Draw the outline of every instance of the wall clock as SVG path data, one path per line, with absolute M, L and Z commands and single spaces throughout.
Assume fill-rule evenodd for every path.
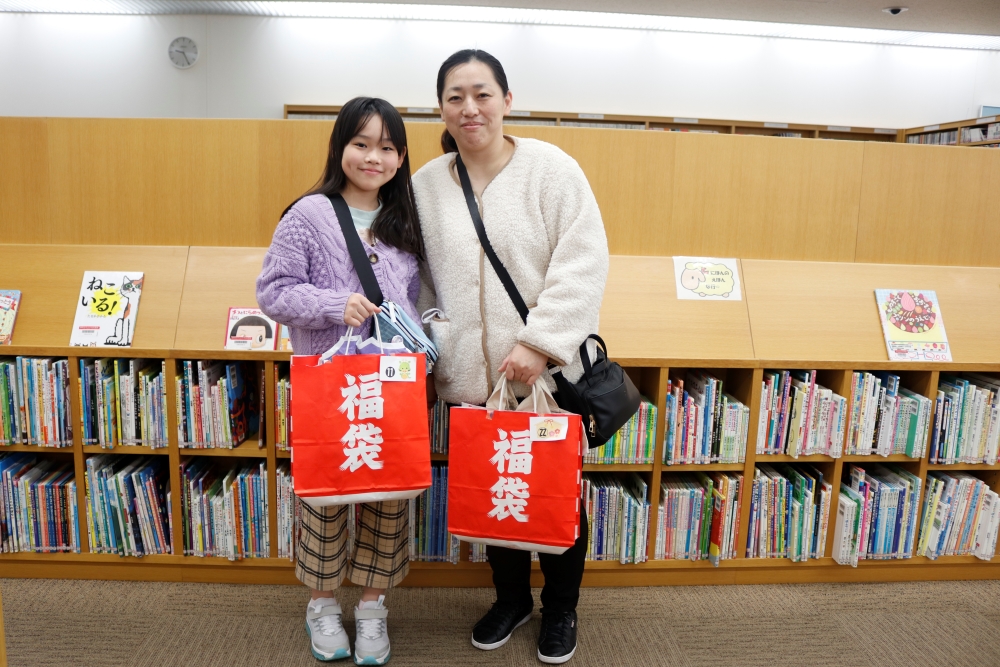
M 171 42 L 168 49 L 168 55 L 173 65 L 180 69 L 186 69 L 192 67 L 198 59 L 198 49 L 196 43 L 191 39 L 187 37 L 178 37 Z

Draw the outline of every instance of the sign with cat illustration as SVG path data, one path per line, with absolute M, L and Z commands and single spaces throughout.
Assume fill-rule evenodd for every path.
M 85 271 L 77 304 L 70 345 L 93 347 L 129 347 L 132 343 L 138 306 L 143 284 L 143 272 L 115 272 Z

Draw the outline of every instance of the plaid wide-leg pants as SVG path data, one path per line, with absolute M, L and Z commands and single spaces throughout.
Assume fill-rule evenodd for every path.
M 348 560 L 348 506 L 344 505 L 316 508 L 301 502 L 301 528 L 295 576 L 305 585 L 314 589 L 328 591 L 338 589 L 345 575 L 355 584 L 375 588 L 389 588 L 398 585 L 408 573 L 408 526 L 409 500 L 394 500 L 374 503 L 363 503 L 356 506 L 357 523 L 353 552 Z

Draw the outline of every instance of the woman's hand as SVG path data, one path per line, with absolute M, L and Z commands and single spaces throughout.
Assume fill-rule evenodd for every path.
M 508 380 L 517 380 L 531 386 L 544 371 L 547 365 L 548 357 L 544 354 L 536 351 L 521 344 L 517 344 L 500 366 L 499 372 L 505 374 Z
M 380 312 L 380 308 L 371 302 L 364 295 L 357 293 L 353 293 L 349 298 L 345 307 L 343 319 L 345 324 L 356 328 L 361 327 L 364 321 L 372 315 Z

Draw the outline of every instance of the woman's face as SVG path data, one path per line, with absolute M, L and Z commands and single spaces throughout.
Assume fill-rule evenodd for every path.
M 343 150 L 342 167 L 350 183 L 361 191 L 377 191 L 394 177 L 397 171 L 402 165 L 405 155 L 405 150 L 401 152 L 397 150 L 383 125 L 382 118 L 377 115 L 373 115 L 356 135 L 350 140 Z
M 473 61 L 456 67 L 447 74 L 441 101 L 441 115 L 449 132 L 456 141 L 460 149 L 474 150 L 488 145 L 502 135 L 502 119 L 511 109 L 512 95 L 509 91 L 504 95 L 491 70 L 487 65 L 478 61 Z

